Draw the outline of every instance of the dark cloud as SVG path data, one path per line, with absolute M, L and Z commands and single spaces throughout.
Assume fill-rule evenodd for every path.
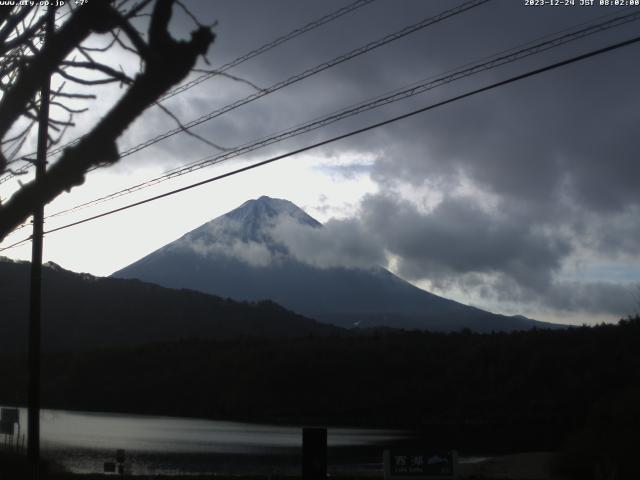
M 567 196 L 585 208 L 603 210 L 617 210 L 631 202 L 638 203 L 640 195 L 633 179 L 640 175 L 640 164 L 635 144 L 634 129 L 640 120 L 639 110 L 628 107 L 629 94 L 621 93 L 610 79 L 626 78 L 630 70 L 621 63 L 608 71 L 610 76 L 580 78 L 590 69 L 557 76 L 550 82 L 539 79 L 486 94 L 440 110 L 403 128 L 394 128 L 396 142 L 375 168 L 379 181 L 394 179 L 418 183 L 429 178 L 467 176 L 484 188 L 499 194 L 527 201 L 558 200 Z M 631 92 L 631 80 L 623 80 L 623 90 Z M 634 66 L 632 78 L 640 75 L 640 67 Z M 404 150 L 409 145 L 409 156 Z
M 526 226 L 505 212 L 490 212 L 481 208 L 468 199 L 447 197 L 428 213 L 420 212 L 414 204 L 388 195 L 368 196 L 362 203 L 362 220 L 377 235 L 391 254 L 398 257 L 398 269 L 401 275 L 414 280 L 428 279 L 432 280 L 470 273 L 504 274 L 520 285 L 536 290 L 545 290 L 551 282 L 553 274 L 560 268 L 562 261 L 571 251 L 570 243 L 559 236 L 552 236 L 533 225 Z
M 558 137 L 570 142 L 578 136 L 589 136 L 600 124 L 583 125 L 589 116 L 581 114 L 610 101 L 626 102 L 629 95 L 636 95 L 628 62 L 618 60 L 618 71 L 610 71 L 613 60 L 584 71 L 575 71 L 520 89 L 501 89 L 499 93 L 440 110 L 382 132 L 359 137 L 349 144 L 365 150 L 396 147 L 390 151 L 388 161 L 403 164 L 399 170 L 412 179 L 425 177 L 424 171 L 406 162 L 419 161 L 429 152 L 439 164 L 450 164 L 452 155 L 467 169 L 471 168 L 467 152 L 476 149 L 484 158 L 472 160 L 479 170 L 470 172 L 495 188 L 526 189 L 530 182 L 517 182 L 511 172 L 528 166 L 543 182 L 557 171 L 550 162 L 557 162 L 565 149 L 555 151 L 554 159 L 548 159 L 541 145 L 548 144 L 553 151 Z M 514 2 L 494 1 L 368 53 L 259 100 L 197 128 L 198 133 L 219 143 L 237 145 L 324 114 L 462 64 L 602 14 L 605 10 L 575 9 L 528 9 Z M 230 72 L 263 86 L 267 86 L 453 6 L 452 2 L 394 2 L 381 0 L 302 36 L 248 62 Z M 339 1 L 315 3 L 280 0 L 276 3 L 255 1 L 233 2 L 192 2 L 191 6 L 199 19 L 218 20 L 218 36 L 209 56 L 214 68 L 345 4 Z M 183 95 L 168 103 L 186 121 L 251 93 L 245 86 L 221 79 L 213 79 L 191 90 L 192 95 Z M 378 113 L 358 117 L 291 142 L 292 148 L 436 99 L 457 91 L 452 87 L 384 109 Z M 180 152 L 202 149 L 184 134 L 165 142 L 175 162 L 180 162 Z M 631 130 L 633 122 L 619 122 L 627 113 L 619 111 L 619 115 L 604 119 L 608 124 Z M 479 85 L 479 79 L 488 80 L 503 76 L 497 73 L 474 78 L 459 84 L 471 87 Z M 587 188 L 590 178 L 572 179 L 579 189 Z M 178 20 L 181 30 L 193 28 L 187 17 Z M 415 147 L 422 155 L 410 155 L 412 143 L 421 140 Z M 504 152 L 492 161 L 487 156 L 499 149 Z M 154 122 L 145 122 L 141 126 L 158 131 Z M 543 63 L 559 56 L 551 53 L 545 55 Z M 506 165 L 502 159 L 515 157 L 521 158 Z M 558 117 L 557 111 L 561 105 L 570 106 Z M 155 112 L 159 122 L 167 123 L 160 112 Z M 562 53 L 580 49 L 563 47 Z M 425 166 L 432 175 L 434 170 L 428 162 Z M 535 65 L 542 62 L 528 61 L 523 65 Z M 605 38 L 602 34 L 595 43 L 601 44 Z M 539 148 L 531 150 L 531 139 Z M 575 125 L 575 117 L 581 120 L 582 125 Z M 501 175 L 497 178 L 492 176 L 497 169 Z M 583 106 L 579 112 L 572 106 Z M 609 107 L 619 110 L 615 103 Z
M 550 308 L 614 313 L 620 309 L 627 286 L 588 279 L 581 283 L 563 281 L 563 267 L 578 253 L 584 257 L 614 258 L 640 255 L 640 190 L 637 186 L 640 170 L 637 131 L 640 124 L 640 62 L 635 61 L 639 46 L 630 47 L 469 98 L 324 148 L 320 156 L 349 150 L 376 159 L 373 165 L 354 164 L 327 167 L 331 173 L 351 177 L 369 172 L 384 193 L 363 199 L 360 219 L 330 226 L 345 252 L 354 241 L 368 238 L 366 259 L 380 259 L 381 250 L 393 255 L 399 274 L 414 280 L 427 280 L 442 285 L 452 282 L 491 298 L 545 304 Z M 521 2 L 496 0 L 267 96 L 195 129 L 198 134 L 229 147 L 241 144 L 549 34 L 618 10 L 611 8 L 565 7 L 528 8 Z M 265 87 L 454 5 L 451 1 L 407 2 L 380 0 L 230 71 Z M 214 68 L 347 3 L 339 1 L 316 2 L 243 0 L 190 3 L 199 19 L 218 20 L 217 38 L 209 56 Z M 286 151 L 483 86 L 495 81 L 635 35 L 637 22 L 456 83 L 390 106 L 346 120 L 253 155 L 263 159 L 270 151 Z M 174 98 L 169 104 L 185 122 L 253 92 L 245 84 L 217 78 L 194 88 L 191 94 Z M 177 165 L 213 152 L 204 144 L 181 134 L 151 149 L 139 159 Z M 157 110 L 146 115 L 131 142 L 168 123 Z M 432 193 L 442 200 L 427 209 L 415 206 Z M 296 247 L 303 251 L 313 240 L 298 234 Z M 177 21 L 177 30 L 191 28 L 185 16 Z M 399 193 L 411 188 L 411 202 Z M 483 204 L 484 196 L 493 199 L 490 206 Z M 317 259 L 329 264 L 336 259 Z
M 616 319 L 633 313 L 637 301 L 634 296 L 640 274 L 635 268 L 610 267 L 604 276 L 621 277 L 618 281 L 597 280 L 598 272 L 591 272 L 579 280 L 570 280 L 564 270 L 574 256 L 585 251 L 585 239 L 575 236 L 575 231 L 526 222 L 526 218 L 518 218 L 517 210 L 506 207 L 493 209 L 480 206 L 468 198 L 446 197 L 431 211 L 422 211 L 413 203 L 389 194 L 367 196 L 361 206 L 361 221 L 367 230 L 396 261 L 391 263 L 401 275 L 414 281 L 427 281 L 441 293 L 457 291 L 483 301 L 485 306 L 494 303 L 518 304 L 547 311 L 610 315 Z M 638 253 L 638 244 L 630 229 L 637 233 L 638 222 L 624 223 L 622 217 L 613 222 L 614 228 L 601 235 L 590 234 L 589 239 L 598 238 L 599 248 L 586 251 L 606 256 L 623 248 Z
M 326 223 L 321 229 L 313 228 L 285 218 L 273 227 L 271 235 L 277 241 L 285 245 L 292 256 L 302 262 L 321 268 L 341 267 L 354 268 L 371 268 L 387 263 L 384 249 L 358 220 L 333 220 Z
M 567 312 L 586 312 L 598 314 L 609 314 L 621 319 L 637 311 L 637 300 L 634 296 L 637 292 L 635 286 L 608 282 L 564 282 L 555 285 L 544 298 L 544 303 L 547 308 L 553 308 Z
M 362 175 L 370 174 L 372 169 L 372 165 L 367 163 L 351 163 L 347 165 L 341 165 L 325 166 L 318 168 L 321 170 L 329 173 L 330 174 L 336 174 L 343 177 L 348 179 L 352 179 Z

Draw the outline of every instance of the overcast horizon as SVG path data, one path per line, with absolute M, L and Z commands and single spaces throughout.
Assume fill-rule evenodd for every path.
M 562 323 L 612 322 L 638 312 L 640 299 L 640 199 L 637 130 L 640 125 L 639 46 L 635 44 L 505 86 L 208 185 L 45 237 L 43 258 L 75 271 L 106 276 L 250 199 L 264 195 L 291 200 L 351 246 L 362 245 L 361 258 L 386 267 L 408 281 L 433 293 L 494 312 Z M 521 1 L 493 0 L 340 64 L 195 127 L 192 131 L 223 147 L 235 147 L 446 72 L 561 31 L 640 10 L 606 7 L 557 7 L 527 7 Z M 463 2 L 402 2 L 376 0 L 228 71 L 238 79 L 217 76 L 163 102 L 184 123 L 283 80 Z M 635 21 L 437 88 L 114 200 L 47 221 L 49 229 L 189 184 L 465 93 L 491 83 L 636 36 L 639 22 Z M 215 68 L 351 2 L 347 1 L 303 2 L 291 0 L 222 2 L 184 1 L 204 25 L 216 23 L 216 39 L 202 68 Z M 91 172 L 85 184 L 56 199 L 45 211 L 54 213 L 154 177 L 179 166 L 220 152 L 198 139 L 180 133 L 125 158 L 112 167 Z M 177 126 L 160 108 L 150 108 L 119 140 L 120 152 Z M 67 137 L 74 138 L 103 114 L 122 91 L 108 86 Z M 184 36 L 195 27 L 192 20 L 176 7 L 172 24 L 175 35 Z M 30 259 L 29 244 L 0 254 L 15 259 Z M 111 52 L 117 62 L 134 71 L 138 65 L 124 52 Z M 5 200 L 17 187 L 16 180 L 0 185 L 0 196 Z M 29 235 L 23 228 L 0 243 L 3 247 Z M 326 235 L 313 244 L 320 248 L 341 248 Z

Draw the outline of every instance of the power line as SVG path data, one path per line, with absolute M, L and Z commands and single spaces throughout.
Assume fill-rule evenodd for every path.
M 457 101 L 549 71 L 615 50 L 636 43 L 640 42 L 640 35 L 636 37 L 558 62 L 517 75 L 509 78 L 471 91 L 412 111 L 404 114 L 351 131 L 347 133 L 324 140 L 241 168 L 158 195 L 115 209 L 46 231 L 45 234 L 49 234 L 88 222 L 179 193 L 269 164 L 331 143 L 393 123 Z M 11 247 L 5 247 L 2 251 Z
M 471 0 L 453 8 L 444 11 L 434 16 L 426 18 L 418 22 L 386 36 L 350 51 L 333 59 L 317 65 L 266 88 L 202 116 L 185 124 L 184 128 L 188 129 L 192 128 L 203 123 L 272 93 L 303 80 L 332 67 L 350 60 L 420 30 L 444 20 L 486 3 L 491 0 Z M 130 155 L 158 142 L 179 133 L 184 132 L 182 128 L 175 128 L 128 149 L 120 154 L 120 158 Z
M 474 64 L 467 64 L 467 68 L 452 71 L 450 74 L 433 77 L 368 101 L 344 109 L 325 116 L 243 145 L 213 157 L 207 157 L 172 170 L 162 175 L 90 201 L 53 213 L 45 218 L 53 218 L 129 194 L 160 183 L 245 154 L 267 146 L 317 129 L 358 114 L 420 94 L 448 83 L 534 55 L 582 38 L 640 19 L 640 11 L 601 22 L 567 33 L 568 29 L 561 30 L 562 35 L 549 35 L 542 38 L 550 38 L 543 42 L 522 48 L 515 48 L 490 57 L 488 61 Z
M 194 127 L 238 108 L 251 102 L 303 80 L 332 67 L 350 60 L 427 27 L 486 3 L 491 0 L 471 0 L 403 28 L 398 31 L 354 49 L 331 60 L 324 62 L 250 95 L 195 119 L 177 128 L 170 130 L 119 153 L 119 159 L 128 156 L 172 136 L 183 132 Z M 55 154 L 61 150 L 57 149 L 49 154 Z M 90 171 L 97 169 L 99 167 L 93 167 Z M 68 145 L 58 148 L 64 148 Z
M 0 185 L 4 183 L 14 177 L 22 174 L 28 171 L 34 164 L 30 161 L 26 160 L 27 158 L 32 157 L 36 155 L 36 151 L 26 155 L 23 155 L 20 159 L 12 160 L 12 162 L 22 161 L 26 161 L 25 165 L 22 166 L 14 170 L 9 172 L 5 172 L 0 175 Z M 55 18 L 55 22 L 57 22 L 71 13 L 70 9 L 65 12 L 59 15 Z M 41 37 L 36 44 L 35 47 L 41 46 L 44 42 L 43 37 Z
M 29 237 L 2 248 L 0 248 L 0 252 L 14 248 L 31 241 L 32 237 L 33 236 L 29 236 Z
M 284 35 L 227 63 L 211 72 L 203 75 L 171 90 L 163 95 L 159 100 L 164 100 L 170 98 L 191 88 L 242 63 L 268 51 L 296 37 L 334 20 L 350 12 L 368 4 L 375 0 L 357 0 L 357 1 L 307 24 Z
M 215 69 L 211 72 L 202 75 L 171 90 L 158 99 L 160 101 L 165 100 L 183 92 L 199 84 L 247 61 L 305 33 L 337 19 L 347 14 L 373 2 L 374 0 L 356 0 L 350 4 L 327 14 L 267 43 Z M 81 136 L 57 147 L 49 152 L 50 157 L 70 146 L 77 144 L 84 136 Z M 27 163 L 15 171 L 15 174 L 0 178 L 0 185 L 14 176 L 25 172 L 31 168 L 31 164 Z M 62 18 L 70 13 L 68 12 L 58 18 Z M 23 157 L 28 157 L 31 155 L 24 155 Z

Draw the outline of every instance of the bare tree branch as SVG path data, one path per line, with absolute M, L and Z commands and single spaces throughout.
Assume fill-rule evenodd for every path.
M 93 0 L 80 9 L 53 35 L 51 39 L 24 69 L 19 78 L 6 93 L 0 103 L 0 138 L 4 136 L 8 130 L 21 114 L 22 108 L 35 94 L 43 77 L 51 74 L 71 51 L 85 39 L 93 31 L 100 31 L 108 26 L 110 19 L 113 24 L 113 16 L 108 0 Z
M 203 26 L 190 10 L 185 7 L 183 3 L 179 0 L 176 0 L 177 5 L 183 10 L 190 19 L 194 22 L 197 27 L 201 27 Z
M 85 107 L 85 108 L 80 109 L 74 109 L 68 106 L 63 103 L 56 101 L 50 101 L 50 105 L 53 105 L 58 107 L 61 108 L 69 113 L 73 114 L 77 114 L 86 112 L 89 109 Z
M 92 94 L 73 93 L 65 92 L 61 92 L 57 94 L 57 96 L 66 98 L 85 99 L 93 100 L 97 98 L 96 95 Z
M 212 142 L 205 138 L 186 128 L 175 114 L 169 109 L 163 105 L 159 102 L 154 102 L 156 105 L 174 120 L 182 131 L 192 137 L 218 150 L 223 151 L 229 151 L 231 148 L 224 147 Z
M 0 55 L 1 55 L 8 51 L 17 47 L 23 43 L 37 33 L 44 25 L 46 17 L 43 15 L 36 23 L 25 30 L 19 35 L 11 39 L 11 40 L 0 43 Z
M 119 81 L 125 84 L 130 84 L 134 81 L 132 79 L 122 72 L 114 69 L 106 65 L 92 61 L 87 62 L 69 61 L 63 61 L 62 65 L 75 68 L 82 68 L 92 70 L 96 70 L 104 73 L 115 80 Z
M 101 79 L 89 80 L 84 79 L 73 75 L 69 73 L 62 69 L 58 69 L 54 72 L 60 75 L 64 78 L 70 81 L 78 84 L 91 86 L 92 85 L 99 85 L 112 83 L 120 81 L 119 79 L 110 77 Z
M 126 13 L 125 18 L 130 19 L 138 15 L 140 11 L 141 11 L 147 6 L 151 3 L 152 0 L 144 0 L 139 3 L 140 4 L 135 5 Z
M 26 6 L 20 9 L 16 9 L 15 13 L 9 15 L 6 19 L 4 26 L 0 30 L 0 43 L 5 42 L 7 39 L 15 29 L 29 14 L 32 10 L 34 8 L 30 6 Z
M 75 143 L 65 149 L 58 160 L 49 168 L 37 185 L 33 182 L 25 184 L 5 203 L 0 206 L 0 240 L 28 218 L 35 205 L 47 203 L 63 192 L 83 183 L 87 171 L 93 167 L 114 162 L 119 158 L 116 141 L 135 119 L 167 91 L 186 77 L 194 66 L 198 57 L 206 53 L 215 36 L 209 28 L 201 27 L 192 32 L 190 41 L 178 41 L 171 37 L 168 30 L 174 0 L 155 0 L 146 43 L 122 15 L 113 8 L 107 0 L 93 0 L 81 9 L 76 9 L 68 22 L 57 31 L 50 44 L 44 45 L 39 54 L 35 54 L 22 75 L 10 89 L 0 103 L 0 137 L 4 135 L 20 114 L 30 116 L 22 109 L 34 96 L 38 83 L 27 78 L 27 70 L 39 79 L 42 74 L 49 74 L 64 67 L 63 63 L 72 50 L 83 42 L 91 31 L 104 33 L 119 27 L 139 51 L 144 60 L 143 70 L 133 79 L 129 87 L 120 99 L 92 130 Z M 60 92 L 59 97 L 78 98 L 80 94 L 71 94 Z M 52 121 L 53 125 L 67 126 L 71 121 Z
M 102 47 L 91 47 L 85 46 L 79 47 L 79 50 L 82 51 L 89 52 L 87 51 L 96 52 L 105 52 L 112 48 L 112 47 L 116 42 L 115 34 L 114 37 L 106 46 Z
M 127 19 L 120 15 L 118 15 L 117 21 L 118 25 L 132 43 L 134 50 L 124 44 L 118 37 L 116 37 L 118 42 L 122 47 L 139 55 L 146 60 L 150 53 L 147 45 L 136 29 L 129 23 Z
M 195 68 L 191 70 L 194 72 L 201 73 L 218 75 L 232 80 L 238 82 L 243 83 L 251 87 L 259 92 L 263 92 L 266 90 L 260 87 L 256 84 L 248 80 L 241 77 L 230 74 L 226 72 L 222 72 L 218 70 L 211 70 Z

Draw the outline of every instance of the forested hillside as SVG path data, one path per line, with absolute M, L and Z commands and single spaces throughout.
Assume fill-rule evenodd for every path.
M 210 339 L 228 339 L 244 335 L 271 337 L 293 337 L 311 334 L 320 335 L 334 334 L 342 329 L 320 323 L 289 311 L 270 301 L 241 302 L 189 290 L 177 290 L 139 281 L 97 277 L 68 271 L 54 264 L 47 264 L 43 270 L 43 348 L 48 351 L 77 350 L 138 345 L 147 343 L 191 338 Z M 18 352 L 26 350 L 29 300 L 29 264 L 25 262 L 13 262 L 0 259 L 0 304 L 2 311 L 0 322 L 0 352 Z
M 570 434 L 581 427 L 596 403 L 630 395 L 640 387 L 640 318 L 613 325 L 550 331 L 539 330 L 515 333 L 476 334 L 470 333 L 371 332 L 361 336 L 306 337 L 293 340 L 252 338 L 224 341 L 186 341 L 86 353 L 46 355 L 44 362 L 44 405 L 53 408 L 111 411 L 277 422 L 359 425 L 406 428 L 427 433 L 441 442 L 498 449 L 520 448 L 535 449 L 556 448 Z M 25 403 L 24 357 L 4 356 L 0 360 L 0 402 Z

